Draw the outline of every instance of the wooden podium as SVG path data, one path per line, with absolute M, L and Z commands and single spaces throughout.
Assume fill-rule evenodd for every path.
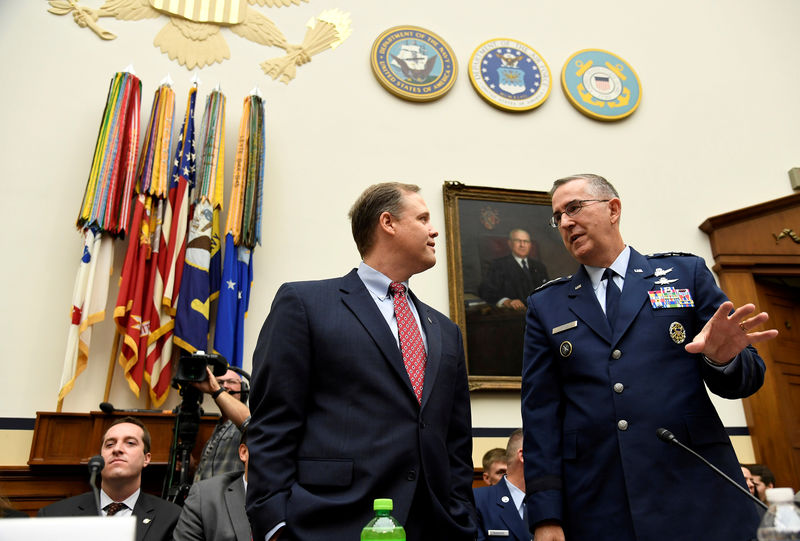
M 176 416 L 170 412 L 115 412 L 108 414 L 101 411 L 94 411 L 89 413 L 37 412 L 28 467 L 0 466 L 0 493 L 9 498 L 14 507 L 33 516 L 44 506 L 64 498 L 89 491 L 87 463 L 90 457 L 100 453 L 101 439 L 108 427 L 119 418 L 131 415 L 141 420 L 151 433 L 151 462 L 142 472 L 142 491 L 160 496 L 167 469 Z M 209 439 L 219 416 L 202 416 L 192 457 L 197 462 L 205 442 Z

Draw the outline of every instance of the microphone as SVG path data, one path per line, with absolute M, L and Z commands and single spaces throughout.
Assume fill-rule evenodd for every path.
M 99 404 L 100 410 L 107 414 L 110 414 L 115 412 L 134 413 L 171 413 L 171 410 L 144 409 L 118 409 L 114 407 L 111 403 L 103 402 Z
M 758 505 L 765 510 L 769 507 L 749 492 L 749 491 L 709 462 L 704 458 L 693 450 L 686 446 L 677 439 L 672 432 L 664 428 L 658 428 L 656 434 L 659 439 L 665 442 L 674 444 L 693 455 L 700 460 L 720 476 L 741 491 Z
M 104 468 L 104 461 L 103 457 L 99 455 L 95 455 L 89 459 L 88 466 L 90 473 L 90 478 L 89 482 L 93 492 L 98 516 L 102 516 L 100 501 L 99 492 L 95 484 L 96 475 Z

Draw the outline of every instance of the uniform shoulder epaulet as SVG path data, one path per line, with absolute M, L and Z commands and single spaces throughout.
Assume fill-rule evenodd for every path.
M 553 279 L 541 285 L 534 290 L 534 293 L 538 292 L 546 288 L 558 283 L 566 281 L 572 278 L 572 274 L 567 276 L 565 276 Z
M 649 259 L 655 259 L 667 257 L 697 257 L 695 254 L 683 252 L 663 252 L 661 253 L 648 254 L 644 256 Z

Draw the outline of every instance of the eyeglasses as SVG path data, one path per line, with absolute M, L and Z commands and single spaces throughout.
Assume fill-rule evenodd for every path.
M 531 242 L 530 240 L 524 239 L 510 239 L 512 243 L 523 244 L 530 244 Z
M 597 202 L 607 202 L 611 199 L 600 200 L 596 199 L 588 199 L 586 200 L 578 200 L 572 201 L 566 205 L 564 212 L 555 212 L 549 221 L 549 225 L 554 228 L 558 228 L 563 214 L 571 217 L 577 215 L 583 207 L 588 206 L 587 204 Z

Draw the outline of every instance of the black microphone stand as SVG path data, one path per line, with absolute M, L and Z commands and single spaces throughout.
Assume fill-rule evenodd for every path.
M 658 428 L 656 432 L 658 438 L 665 442 L 674 444 L 693 455 L 704 463 L 716 473 L 746 495 L 748 497 L 765 510 L 769 507 L 754 496 L 745 488 L 709 462 L 704 458 L 693 450 L 683 444 L 668 430 L 664 428 Z
M 97 513 L 98 516 L 103 516 L 100 501 L 99 491 L 96 485 L 96 476 L 104 467 L 104 461 L 103 457 L 99 455 L 92 456 L 87 464 L 90 472 L 90 478 L 89 482 L 93 492 Z

